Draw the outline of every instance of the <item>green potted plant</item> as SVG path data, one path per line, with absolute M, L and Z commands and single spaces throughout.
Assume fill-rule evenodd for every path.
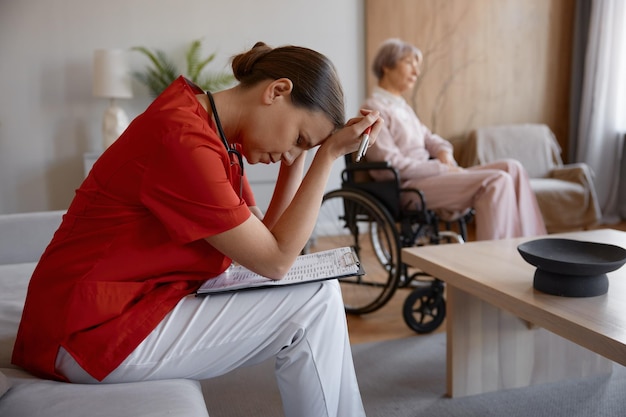
M 213 91 L 226 87 L 234 81 L 234 77 L 231 73 L 223 72 L 213 72 L 205 71 L 207 65 L 213 61 L 216 55 L 214 52 L 205 58 L 201 58 L 200 53 L 202 42 L 201 40 L 193 40 L 185 52 L 186 64 L 186 72 L 180 72 L 175 62 L 162 50 L 158 49 L 152 50 L 146 47 L 138 46 L 130 49 L 139 52 L 146 56 L 150 61 L 150 65 L 148 65 L 144 71 L 134 71 L 133 76 L 148 88 L 152 97 L 156 97 L 172 82 L 179 76 L 183 75 L 203 89 Z

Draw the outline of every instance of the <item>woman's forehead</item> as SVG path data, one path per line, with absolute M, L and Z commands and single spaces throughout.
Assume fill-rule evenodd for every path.
M 304 120 L 303 133 L 307 141 L 314 147 L 320 144 L 335 131 L 335 127 L 329 116 L 324 113 L 325 112 L 319 111 L 307 110 Z

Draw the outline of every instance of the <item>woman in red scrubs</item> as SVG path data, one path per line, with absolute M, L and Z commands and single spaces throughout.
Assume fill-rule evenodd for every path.
M 343 93 L 333 64 L 324 56 L 307 48 L 288 46 L 273 49 L 262 43 L 233 58 L 232 66 L 238 85 L 211 95 L 181 77 L 172 83 L 97 161 L 76 195 L 31 279 L 12 362 L 41 377 L 84 383 L 108 383 L 173 378 L 207 379 L 273 357 L 286 416 L 359 416 L 364 414 L 353 366 L 340 290 L 336 281 L 196 298 L 193 293 L 208 278 L 222 273 L 233 261 L 269 278 L 279 279 L 284 276 L 312 233 L 333 161 L 358 148 L 360 134 L 371 125 L 373 143 L 382 123 L 377 112 L 362 111 L 362 115 L 345 123 Z M 241 155 L 250 163 L 281 163 L 275 191 L 265 216 L 257 209 L 246 178 Z M 318 147 L 309 169 L 303 177 L 306 150 Z

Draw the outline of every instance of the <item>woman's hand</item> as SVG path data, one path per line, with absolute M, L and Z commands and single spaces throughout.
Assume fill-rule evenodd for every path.
M 365 109 L 359 110 L 363 116 L 356 117 L 349 120 L 344 127 L 338 130 L 325 140 L 318 151 L 323 151 L 330 152 L 333 158 L 336 159 L 346 154 L 354 152 L 358 150 L 361 140 L 362 135 L 368 127 L 372 127 L 369 137 L 369 147 L 375 142 L 384 122 L 378 111 L 373 111 Z
M 441 163 L 447 166 L 449 172 L 460 172 L 465 170 L 458 165 L 452 154 L 450 152 L 443 150 L 438 152 L 436 157 Z
M 442 150 L 437 153 L 436 157 L 442 164 L 447 165 L 451 167 L 455 167 L 458 165 L 457 164 L 454 158 L 450 152 L 443 150 Z

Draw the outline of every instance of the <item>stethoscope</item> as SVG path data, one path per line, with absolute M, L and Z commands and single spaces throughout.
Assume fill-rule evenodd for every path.
M 229 144 L 227 140 L 221 124 L 221 122 L 217 112 L 213 96 L 209 91 L 205 91 L 208 97 L 210 102 L 212 111 L 219 134 L 222 141 L 229 155 L 232 154 L 236 157 L 240 167 L 239 196 L 241 198 L 242 195 L 243 179 L 244 170 L 243 159 L 240 152 L 236 149 L 235 145 Z

